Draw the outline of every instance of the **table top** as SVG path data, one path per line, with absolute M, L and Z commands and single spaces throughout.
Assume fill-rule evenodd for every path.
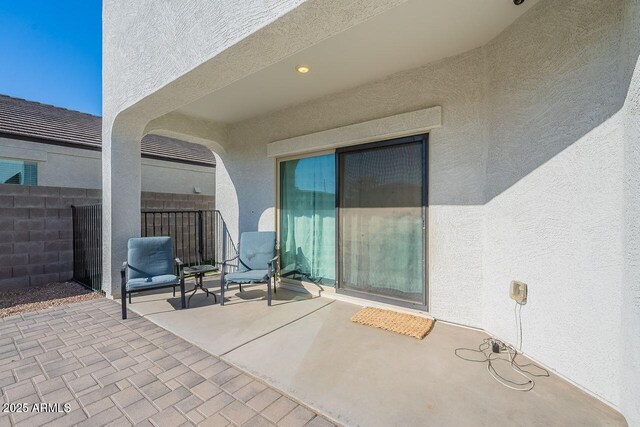
M 194 265 L 196 266 L 185 267 L 183 271 L 184 271 L 185 274 L 194 274 L 205 273 L 217 270 L 216 266 L 210 265 Z

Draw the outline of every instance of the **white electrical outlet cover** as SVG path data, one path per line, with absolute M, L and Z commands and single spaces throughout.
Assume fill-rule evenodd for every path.
M 518 303 L 524 305 L 527 301 L 527 297 L 528 285 L 522 281 L 513 280 L 510 284 L 510 289 L 509 294 L 510 298 L 514 300 Z

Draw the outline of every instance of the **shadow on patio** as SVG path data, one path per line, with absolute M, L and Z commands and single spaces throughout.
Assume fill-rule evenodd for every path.
M 423 341 L 352 323 L 349 319 L 359 310 L 359 306 L 322 297 L 314 297 L 280 288 L 271 307 L 267 307 L 265 285 L 248 286 L 241 294 L 235 286 L 227 292 L 228 301 L 222 307 L 200 291 L 193 297 L 189 309 L 179 311 L 179 298 L 167 292 L 134 296 L 130 309 L 231 364 L 247 371 L 309 406 L 346 425 L 386 426 L 393 425 L 492 425 L 497 422 L 521 425 L 626 425 L 624 418 L 614 410 L 552 373 L 550 377 L 535 378 L 535 388 L 529 392 L 512 391 L 493 381 L 484 364 L 465 361 L 453 355 L 458 347 L 475 348 L 487 335 L 480 331 L 439 322 Z M 204 283 L 219 296 L 219 276 L 211 276 Z M 509 375 L 509 365 L 497 367 Z M 520 363 L 529 363 L 527 358 L 519 358 Z

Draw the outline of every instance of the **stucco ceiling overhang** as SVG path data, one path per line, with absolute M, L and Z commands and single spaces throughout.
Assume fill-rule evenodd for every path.
M 396 72 L 413 68 L 464 52 L 482 46 L 495 37 L 532 6 L 538 0 L 527 0 L 523 5 L 515 6 L 512 0 L 410 0 L 351 28 L 224 87 L 176 110 L 177 114 L 218 123 L 234 123 L 292 106 L 329 94 L 379 79 Z M 311 65 L 311 72 L 304 75 L 297 73 L 295 67 L 300 64 Z

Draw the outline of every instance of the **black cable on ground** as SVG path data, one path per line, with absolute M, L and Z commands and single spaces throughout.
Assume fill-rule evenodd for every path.
M 549 371 L 533 363 L 521 365 L 516 360 L 518 352 L 514 347 L 500 340 L 493 338 L 486 338 L 479 346 L 477 350 L 469 348 L 457 348 L 455 351 L 456 356 L 464 360 L 479 363 L 486 363 L 488 371 L 493 378 L 501 384 L 508 388 L 518 391 L 529 391 L 534 388 L 535 382 L 532 377 L 549 377 Z M 495 362 L 501 362 L 509 362 L 511 369 L 526 381 L 520 382 L 510 380 L 499 374 L 494 366 Z M 472 354 L 481 355 L 481 358 L 471 358 L 462 356 L 461 352 L 468 352 Z M 499 349 L 499 353 L 493 352 L 493 343 L 497 343 Z M 530 371 L 532 367 L 540 371 L 538 373 Z M 506 351 L 507 358 L 501 357 Z

